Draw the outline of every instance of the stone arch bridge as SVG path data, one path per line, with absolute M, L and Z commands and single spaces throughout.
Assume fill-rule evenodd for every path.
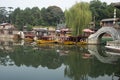
M 111 36 L 113 40 L 113 41 L 118 40 L 120 40 L 120 29 L 119 28 L 111 27 L 106 26 L 108 27 L 103 27 L 99 29 L 96 33 L 93 34 L 88 37 L 88 44 L 100 44 L 100 40 L 104 34 L 108 34 L 111 35 Z

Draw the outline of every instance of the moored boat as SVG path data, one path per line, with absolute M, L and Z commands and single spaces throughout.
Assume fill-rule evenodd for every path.
M 56 41 L 52 40 L 37 40 L 37 42 L 36 40 L 37 44 L 47 44 L 52 43 L 56 43 Z
M 32 42 L 35 41 L 31 38 L 25 38 L 24 40 L 27 42 Z
M 62 44 L 67 45 L 74 45 L 76 43 L 72 41 L 63 41 Z

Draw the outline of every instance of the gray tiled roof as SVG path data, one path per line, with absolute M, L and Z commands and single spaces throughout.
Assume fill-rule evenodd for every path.
M 119 9 L 120 9 L 120 2 L 115 2 L 117 3 L 111 3 L 111 5 Z

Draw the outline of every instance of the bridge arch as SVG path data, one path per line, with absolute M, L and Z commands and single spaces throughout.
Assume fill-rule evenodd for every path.
M 113 27 L 103 27 L 101 28 L 97 31 L 97 32 L 93 34 L 88 37 L 88 44 L 100 44 L 100 39 L 104 34 L 108 34 L 111 35 L 111 36 L 113 40 L 120 40 L 120 30 L 116 29 Z

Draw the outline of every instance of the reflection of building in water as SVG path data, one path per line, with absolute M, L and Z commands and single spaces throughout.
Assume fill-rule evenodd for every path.
M 0 49 L 3 50 L 10 50 L 8 51 L 12 50 L 12 47 L 10 47 L 14 44 L 13 43 L 12 41 L 8 41 L 0 40 Z
M 12 46 L 17 45 L 24 45 L 24 40 L 18 41 L 20 42 L 16 42 L 12 39 L 8 38 L 0 38 L 0 49 L 3 50 L 8 50 L 6 51 L 10 50 L 8 51 L 12 50 Z

